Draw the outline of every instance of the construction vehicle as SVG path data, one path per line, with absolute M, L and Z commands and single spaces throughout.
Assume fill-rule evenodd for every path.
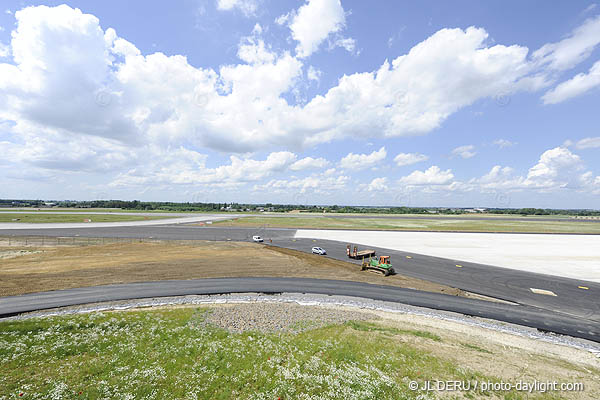
M 390 256 L 381 256 L 377 257 L 369 257 L 368 259 L 364 258 L 363 259 L 361 267 L 361 270 L 372 270 L 380 272 L 387 276 L 395 274 L 393 267 L 390 260 Z
M 359 260 L 375 256 L 376 253 L 375 250 L 366 250 L 358 251 L 357 245 L 356 247 L 355 245 L 352 252 L 351 249 L 352 248 L 350 244 L 348 244 L 347 247 L 347 256 L 350 258 Z

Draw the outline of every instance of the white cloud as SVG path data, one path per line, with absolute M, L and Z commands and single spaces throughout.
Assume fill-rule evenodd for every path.
M 585 21 L 582 25 L 578 27 L 566 38 L 558 42 L 546 44 L 532 54 L 533 59 L 539 64 L 553 70 L 561 71 L 569 69 L 573 67 L 590 56 L 595 47 L 600 43 L 600 15 Z
M 365 189 L 370 192 L 380 192 L 387 191 L 388 189 L 388 179 L 385 177 L 380 177 L 378 178 L 374 178 L 369 184 L 365 186 Z
M 345 49 L 347 51 L 351 53 L 354 53 L 358 55 L 359 53 L 356 49 L 356 43 L 355 39 L 351 38 L 339 38 L 334 41 L 332 47 L 341 47 Z
M 271 64 L 275 62 L 277 56 L 269 47 L 265 45 L 264 40 L 259 37 L 262 33 L 262 27 L 257 23 L 254 28 L 251 36 L 243 38 L 239 45 L 237 54 L 239 58 L 249 64 Z
M 526 178 L 524 184 L 531 187 L 551 189 L 562 188 L 579 188 L 581 184 L 582 170 L 584 169 L 583 162 L 580 157 L 563 147 L 556 147 L 556 148 L 548 150 L 541 155 L 538 163 L 529 170 Z
M 542 97 L 544 104 L 555 104 L 580 95 L 585 93 L 594 88 L 600 86 L 600 60 L 592 66 L 587 74 L 581 73 L 566 81 L 561 83 L 551 90 L 545 93 Z
M 286 24 L 289 20 L 292 15 L 290 14 L 292 13 L 287 13 L 282 15 L 281 15 L 274 20 L 274 22 L 278 25 L 282 26 Z
M 237 47 L 241 63 L 222 66 L 216 70 L 191 66 L 183 55 L 144 54 L 132 43 L 120 38 L 113 29 L 102 29 L 96 17 L 63 5 L 56 7 L 28 7 L 18 12 L 10 49 L 12 63 L 0 63 L 0 120 L 13 121 L 11 142 L 3 142 L 4 151 L 19 167 L 64 171 L 80 171 L 84 168 L 109 168 L 114 171 L 127 171 L 117 181 L 168 181 L 167 176 L 174 175 L 174 182 L 207 182 L 216 184 L 220 178 L 229 183 L 244 181 L 231 168 L 245 168 L 247 159 L 235 157 L 229 167 L 207 168 L 202 164 L 204 150 L 244 153 L 255 151 L 297 150 L 318 144 L 350 137 L 365 141 L 378 137 L 386 138 L 424 134 L 438 127 L 453 113 L 483 98 L 524 89 L 523 80 L 530 78 L 532 69 L 525 46 L 491 45 L 485 30 L 473 27 L 466 29 L 442 29 L 412 48 L 409 52 L 381 65 L 378 70 L 344 75 L 334 87 L 302 104 L 291 104 L 288 100 L 301 79 L 314 79 L 317 73 L 288 52 L 275 52 L 260 38 L 262 29 L 258 27 Z M 349 154 L 345 164 L 371 167 L 377 164 L 368 157 L 386 159 L 383 148 L 371 154 Z M 311 49 L 326 40 L 336 41 L 343 26 L 330 25 L 324 38 L 299 41 Z M 252 174 L 246 169 L 248 179 L 261 179 L 277 172 Z M 298 161 L 292 157 L 284 163 L 288 169 Z M 313 0 L 300 7 L 313 6 Z M 335 178 L 336 170 L 326 177 Z M 301 17 L 299 12 L 289 20 Z M 255 170 L 264 170 L 261 163 Z
M 310 192 L 317 193 L 324 193 L 343 190 L 350 179 L 350 177 L 343 175 L 336 176 L 325 174 L 320 174 L 316 175 L 312 175 L 301 179 L 290 179 L 272 180 L 263 185 L 254 185 L 254 191 L 262 191 L 266 190 L 275 193 L 289 193 L 290 191 L 294 191 L 298 193 L 306 193 Z
M 338 139 L 351 134 L 356 137 L 374 137 L 374 131 L 385 137 L 405 136 L 426 133 L 438 127 L 449 115 L 479 99 L 512 90 L 528 72 L 527 49 L 519 46 L 501 46 L 485 47 L 484 43 L 487 39 L 487 34 L 483 29 L 469 28 L 465 31 L 458 29 L 443 29 L 417 45 L 406 55 L 398 57 L 390 63 L 386 62 L 374 73 L 358 73 L 342 77 L 337 86 L 331 89 L 323 96 L 317 96 L 306 105 L 303 111 L 311 117 L 311 126 L 318 125 L 322 127 L 318 138 L 308 137 L 305 143 L 314 144 L 326 140 Z
M 247 16 L 251 16 L 255 15 L 258 7 L 258 0 L 217 0 L 217 9 L 222 10 L 228 10 L 237 9 Z
M 290 170 L 297 171 L 308 169 L 318 169 L 327 167 L 331 163 L 323 158 L 318 158 L 306 157 L 302 159 L 295 162 L 290 166 Z
M 461 185 L 466 188 L 477 189 L 483 192 L 501 190 L 505 193 L 526 190 L 540 192 L 549 192 L 559 190 L 573 190 L 580 192 L 596 193 L 600 189 L 598 185 L 599 177 L 594 177 L 591 171 L 586 171 L 582 159 L 564 147 L 557 147 L 546 151 L 541 155 L 537 163 L 529 169 L 526 176 L 518 176 L 514 174 L 514 169 L 509 167 L 495 166 L 486 174 L 479 178 L 475 178 L 466 183 Z
M 481 178 L 481 182 L 495 182 L 502 178 L 506 178 L 512 174 L 514 170 L 510 167 L 502 167 L 498 165 L 492 168 L 488 173 Z
M 579 140 L 575 145 L 577 149 L 599 148 L 600 148 L 600 137 L 590 137 Z
M 276 54 L 255 33 L 240 44 L 238 54 L 246 63 L 222 66 L 218 71 L 192 67 L 183 56 L 167 56 L 161 53 L 144 55 L 131 43 L 119 38 L 113 29 L 102 31 L 97 18 L 64 5 L 57 7 L 30 7 L 19 12 L 13 46 L 15 64 L 0 64 L 0 114 L 7 120 L 27 120 L 40 126 L 53 127 L 58 132 L 111 138 L 126 142 L 169 142 L 176 146 L 184 143 L 224 151 L 244 152 L 276 147 L 294 149 L 351 136 L 359 138 L 378 136 L 389 137 L 423 134 L 437 127 L 452 113 L 483 97 L 490 96 L 513 85 L 522 76 L 527 49 L 516 46 L 485 47 L 486 32 L 477 28 L 441 30 L 391 63 L 384 63 L 378 71 L 346 75 L 323 96 L 317 95 L 303 106 L 290 105 L 283 95 L 291 92 L 303 73 L 303 63 L 288 53 Z
M 340 166 L 345 169 L 354 170 L 358 170 L 370 168 L 378 165 L 382 161 L 386 158 L 387 154 L 385 147 L 381 147 L 378 151 L 374 151 L 369 154 L 358 154 L 350 153 L 341 159 Z
M 202 184 L 238 184 L 244 182 L 254 182 L 287 170 L 296 160 L 296 155 L 289 152 L 273 152 L 264 160 L 244 159 L 234 156 L 230 156 L 230 164 L 210 169 L 205 167 L 206 156 L 186 149 L 181 148 L 164 154 L 159 162 L 129 170 L 127 173 L 121 174 L 112 182 L 111 186 L 125 186 L 159 184 L 183 184 L 187 185 Z M 172 158 L 171 162 L 165 163 L 164 156 Z
M 578 193 L 600 194 L 600 176 L 596 176 L 590 171 L 586 171 L 582 159 L 563 147 L 558 147 L 546 151 L 541 155 L 537 163 L 530 168 L 525 176 L 516 175 L 514 169 L 510 167 L 497 165 L 491 168 L 489 172 L 478 178 L 473 178 L 466 182 L 454 180 L 454 176 L 450 169 L 443 171 L 434 166 L 425 171 L 416 171 L 400 179 L 398 183 L 409 187 L 415 193 L 419 191 L 423 193 L 458 192 L 464 193 L 477 191 L 483 194 L 495 193 L 500 198 L 509 198 L 511 192 L 550 193 L 559 190 L 571 190 Z
M 428 160 L 430 158 L 424 154 L 416 153 L 400 153 L 394 158 L 394 162 L 400 167 L 410 165 L 424 161 Z
M 345 13 L 339 0 L 307 0 L 307 2 L 298 9 L 295 15 L 288 17 L 290 21 L 289 26 L 293 39 L 299 42 L 296 51 L 299 57 L 304 58 L 309 56 L 317 50 L 322 42 L 331 34 L 341 31 L 345 26 Z M 278 19 L 278 23 L 284 20 Z
M 523 177 L 514 177 L 514 169 L 510 167 L 503 167 L 499 165 L 496 165 L 486 174 L 479 178 L 470 180 L 468 184 L 477 185 L 483 190 L 497 189 L 508 190 L 520 188 L 524 188 L 525 186 Z
M 452 150 L 452 155 L 455 156 L 459 156 L 464 159 L 467 159 L 472 157 L 478 154 L 474 151 L 475 147 L 474 145 L 463 145 L 465 146 L 460 146 Z
M 449 183 L 453 180 L 454 176 L 450 169 L 443 171 L 437 166 L 432 166 L 424 171 L 416 170 L 407 176 L 403 177 L 398 182 L 405 185 L 412 185 L 416 186 L 425 185 L 444 185 Z
M 504 139 L 498 139 L 494 141 L 493 144 L 497 146 L 501 149 L 514 146 L 517 143 Z

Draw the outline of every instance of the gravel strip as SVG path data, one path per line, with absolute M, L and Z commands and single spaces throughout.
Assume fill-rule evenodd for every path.
M 296 333 L 333 324 L 340 324 L 352 320 L 371 320 L 379 318 L 371 313 L 356 311 L 349 311 L 313 306 L 304 306 L 293 303 L 271 303 L 263 302 L 259 303 L 212 306 L 207 312 L 204 321 L 199 325 L 211 325 L 237 333 L 250 331 L 273 332 L 285 332 Z
M 196 295 L 140 299 L 95 303 L 38 311 L 0 319 L 0 321 L 13 321 L 39 317 L 46 317 L 94 312 L 130 310 L 143 308 L 198 305 L 205 306 L 218 305 L 247 304 L 252 307 L 262 303 L 277 303 L 296 304 L 304 307 L 308 306 L 321 307 L 325 309 L 327 313 L 333 308 L 340 306 L 356 309 L 368 314 L 370 319 L 376 319 L 375 314 L 371 311 L 403 314 L 419 316 L 447 321 L 451 321 L 475 327 L 497 331 L 527 338 L 589 351 L 600 358 L 600 344 L 583 339 L 538 331 L 533 328 L 497 321 L 464 315 L 446 311 L 436 310 L 397 303 L 343 296 L 330 296 L 314 294 L 308 294 L 288 293 L 276 295 L 270 295 L 250 293 L 240 294 L 206 295 Z

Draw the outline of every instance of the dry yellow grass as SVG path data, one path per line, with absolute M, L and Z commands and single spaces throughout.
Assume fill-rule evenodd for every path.
M 22 248 L 31 252 L 15 257 L 2 260 L 0 267 L 0 296 L 15 295 L 34 292 L 108 284 L 175 279 L 190 279 L 228 277 L 298 277 L 347 280 L 412 288 L 428 291 L 464 296 L 470 295 L 458 289 L 399 275 L 387 277 L 369 272 L 363 272 L 354 264 L 287 249 L 240 242 L 196 242 L 189 244 L 162 242 L 146 242 L 87 246 Z M 20 251 L 19 247 L 0 248 L 0 253 Z

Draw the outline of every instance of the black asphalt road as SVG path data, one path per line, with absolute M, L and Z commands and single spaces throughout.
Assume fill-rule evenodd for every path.
M 30 311 L 90 303 L 154 297 L 253 292 L 260 293 L 308 293 L 360 297 L 383 301 L 400 303 L 482 317 L 532 327 L 538 329 L 600 342 L 600 324 L 565 315 L 549 313 L 548 311 L 529 306 L 511 305 L 387 286 L 345 281 L 298 278 L 215 278 L 196 280 L 181 280 L 120 284 L 46 292 L 0 298 L 0 317 L 6 317 Z
M 369 246 L 367 247 L 376 251 L 378 255 L 390 255 L 395 270 L 398 274 L 430 281 L 462 289 L 471 292 L 521 304 L 529 305 L 588 319 L 600 323 L 600 284 L 595 283 L 492 266 L 392 250 Z M 340 260 L 352 262 L 359 265 L 360 261 L 349 259 L 346 254 L 346 243 L 327 240 L 299 239 L 278 237 L 273 239 L 273 245 L 305 251 L 309 251 L 314 246 L 323 247 L 328 252 L 327 256 Z M 555 293 L 557 297 L 532 293 L 531 288 L 549 290 Z M 580 285 L 589 289 L 579 289 Z M 367 249 L 364 245 L 358 249 Z
M 488 302 L 462 303 L 465 299 L 452 300 L 451 304 L 459 303 L 464 304 L 464 308 L 448 310 L 517 323 L 562 333 L 567 329 L 563 322 L 567 320 L 578 325 L 572 326 L 570 335 L 588 338 L 600 325 L 600 284 L 491 266 L 446 259 L 379 248 L 374 248 L 381 255 L 390 255 L 395 269 L 399 274 L 431 281 L 473 292 L 514 302 L 526 307 L 490 305 Z M 100 228 L 25 230 L 0 230 L 0 236 L 23 236 L 27 235 L 101 237 L 146 238 L 173 240 L 216 240 L 249 241 L 254 234 L 262 235 L 272 245 L 310 252 L 311 247 L 320 246 L 328 250 L 328 257 L 358 263 L 346 257 L 346 243 L 333 241 L 305 239 L 294 239 L 295 230 L 270 228 L 266 229 L 192 226 L 188 225 Z M 535 326 L 527 322 L 535 319 L 520 316 L 518 322 L 512 314 L 516 310 L 533 310 L 539 316 Z M 413 304 L 427 307 L 447 310 L 441 302 L 430 301 L 426 304 Z M 529 288 L 551 290 L 556 296 L 534 294 Z M 163 294 L 146 292 L 145 297 L 155 297 Z M 0 301 L 0 314 L 7 314 L 5 309 Z M 428 299 L 431 294 L 421 294 L 419 299 Z M 160 289 L 156 284 L 151 284 L 150 288 Z M 296 291 L 306 291 L 296 286 Z M 369 297 L 368 292 L 363 292 L 364 297 Z M 353 294 L 344 292 L 331 294 Z M 551 324 L 546 325 L 539 318 Z M 242 291 L 252 291 L 247 287 Z M 468 312 L 467 307 L 475 307 Z M 98 301 L 90 299 L 84 302 Z M 497 311 L 492 312 L 490 306 Z M 182 283 L 172 283 L 176 286 Z

